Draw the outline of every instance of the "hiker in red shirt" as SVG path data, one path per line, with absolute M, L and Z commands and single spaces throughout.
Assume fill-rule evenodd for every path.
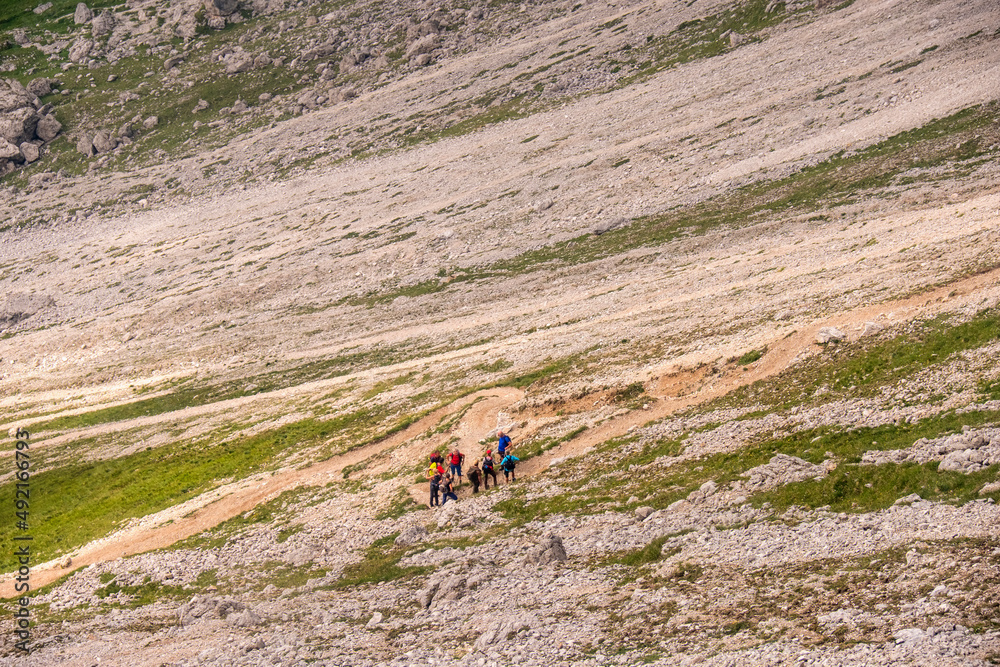
M 448 456 L 448 460 L 450 468 L 450 474 L 458 479 L 458 484 L 461 485 L 462 470 L 461 467 L 465 457 L 464 454 L 460 453 L 456 446 Z

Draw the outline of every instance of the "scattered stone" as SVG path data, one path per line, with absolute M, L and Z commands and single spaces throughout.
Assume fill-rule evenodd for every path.
M 52 8 L 53 4 L 52 2 L 47 2 L 34 8 L 33 12 L 37 15 L 41 14 Z
M 635 509 L 635 514 L 637 518 L 641 521 L 643 521 L 653 514 L 656 510 L 652 507 L 648 506 L 643 506 Z
M 246 113 L 249 109 L 248 105 L 242 100 L 238 99 L 233 105 L 230 110 L 232 114 L 241 114 Z
M 77 151 L 89 157 L 95 155 L 96 153 L 94 146 L 92 137 L 85 134 L 79 137 L 76 146 Z
M 208 108 L 209 107 L 209 103 L 203 99 L 199 99 L 192 111 L 193 115 Z
M 0 328 L 7 328 L 15 325 L 37 314 L 42 311 L 47 310 L 55 306 L 55 301 L 51 296 L 44 294 L 31 294 L 17 292 L 8 294 L 3 307 L 0 311 Z
M 619 217 L 606 220 L 594 227 L 592 231 L 594 235 L 599 236 L 605 233 L 621 227 L 627 224 L 627 219 L 623 217 Z
M 1000 492 L 1000 481 L 994 482 L 985 484 L 980 490 L 978 495 L 988 495 L 993 493 Z
M 177 612 L 178 619 L 183 627 L 204 619 L 224 619 L 228 617 L 248 610 L 247 606 L 238 600 L 230 598 L 215 597 L 199 594 L 193 597 L 191 601 L 180 607 Z M 232 620 L 233 625 L 239 623 L 238 627 L 246 627 L 248 623 L 252 625 L 259 624 L 261 619 L 257 614 L 250 612 L 251 615 L 240 614 Z
M 917 492 L 909 495 L 902 497 L 898 499 L 894 502 L 894 506 L 909 505 L 923 500 L 921 496 Z
M 842 331 L 834 327 L 823 327 L 817 332 L 816 341 L 819 344 L 838 343 L 844 340 L 846 336 Z
M 158 124 L 158 116 L 149 116 L 142 122 L 144 129 L 149 130 L 155 128 Z
M 809 463 L 801 458 L 778 453 L 767 463 L 747 470 L 742 476 L 749 478 L 746 484 L 747 489 L 754 491 L 760 491 L 796 482 L 812 479 L 820 479 L 828 475 L 826 466 Z
M 534 565 L 548 565 L 557 562 L 565 562 L 568 558 L 561 538 L 552 534 L 547 534 L 540 539 L 534 549 L 528 553 L 525 559 L 525 564 Z
M 370 620 L 366 624 L 366 628 L 374 628 L 383 621 L 383 614 L 376 611 L 372 616 Z

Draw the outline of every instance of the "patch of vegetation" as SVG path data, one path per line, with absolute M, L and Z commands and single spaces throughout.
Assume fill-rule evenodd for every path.
M 413 500 L 413 499 L 405 488 L 400 488 L 396 493 L 393 499 L 388 506 L 376 515 L 376 520 L 387 520 L 396 519 L 410 512 L 425 509 L 424 506 Z
M 51 558 L 106 534 L 131 518 L 150 514 L 190 498 L 215 486 L 223 479 L 238 479 L 287 463 L 288 453 L 321 446 L 335 440 L 356 447 L 386 436 L 387 432 L 371 435 L 385 417 L 383 409 L 367 408 L 326 420 L 307 418 L 249 437 L 219 443 L 214 437 L 141 451 L 130 455 L 108 460 L 69 464 L 35 473 L 31 480 L 37 488 L 58 489 L 58 493 L 48 493 L 32 499 L 33 544 L 38 558 Z M 0 535 L 0 546 L 7 555 L 0 558 L 0 569 L 16 567 L 10 533 Z M 0 486 L 0 492 L 13 496 L 14 479 Z M 407 423 L 408 417 L 387 429 L 392 432 Z
M 781 5 L 769 13 L 765 10 L 771 3 L 767 0 L 753 0 L 749 2 L 732 4 L 719 13 L 679 24 L 675 29 L 665 36 L 653 37 L 640 47 L 623 50 L 629 59 L 611 59 L 611 65 L 634 67 L 634 73 L 619 82 L 619 86 L 628 85 L 638 80 L 644 80 L 661 71 L 696 60 L 717 56 L 734 48 L 728 39 L 728 35 L 735 32 L 743 36 L 743 44 L 759 40 L 754 34 L 780 23 L 788 16 Z
M 939 471 L 937 461 L 923 464 L 910 463 L 877 465 L 842 465 L 822 480 L 811 480 L 785 485 L 753 497 L 752 502 L 757 506 L 769 501 L 774 509 L 780 511 L 794 505 L 812 508 L 828 505 L 832 511 L 849 512 L 869 512 L 889 507 L 899 498 L 915 493 L 927 500 L 939 500 L 964 503 L 979 497 L 979 489 L 985 484 L 996 480 L 1000 464 L 980 471 L 968 474 L 952 471 Z
M 405 549 L 395 546 L 394 542 L 399 533 L 395 533 L 376 540 L 365 552 L 365 556 L 362 561 L 346 566 L 340 579 L 333 587 L 338 588 L 347 588 L 415 577 L 429 572 L 433 568 L 420 566 L 402 567 L 397 564 L 405 554 Z
M 727 405 L 761 403 L 778 409 L 807 401 L 822 388 L 822 401 L 835 400 L 850 396 L 870 396 L 925 369 L 946 363 L 957 354 L 982 347 L 1000 338 L 1000 309 L 990 307 L 964 322 L 953 323 L 950 315 L 942 315 L 928 321 L 912 323 L 905 331 L 887 339 L 862 339 L 856 342 L 842 343 L 809 361 L 784 371 L 777 377 L 736 390 L 718 403 Z M 985 383 L 979 387 L 988 393 L 992 385 Z
M 763 357 L 766 352 L 766 348 L 759 350 L 752 350 L 747 352 L 740 356 L 735 360 L 737 364 L 745 366 L 754 363 Z
M 123 602 L 117 602 L 114 606 L 126 608 L 136 608 L 148 605 L 161 600 L 178 600 L 189 598 L 193 591 L 202 591 L 218 583 L 216 570 L 212 569 L 201 572 L 192 584 L 183 586 L 167 584 L 152 580 L 150 576 L 145 576 L 141 582 L 136 584 L 120 584 L 116 576 L 109 573 L 102 575 L 101 582 L 105 584 L 94 592 L 98 598 L 104 600 L 110 597 L 125 598 Z

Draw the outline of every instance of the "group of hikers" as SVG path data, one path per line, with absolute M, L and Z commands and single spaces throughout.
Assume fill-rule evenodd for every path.
M 498 434 L 495 458 L 492 450 L 488 449 L 481 459 L 475 459 L 466 471 L 466 476 L 473 487 L 473 494 L 478 493 L 481 484 L 488 491 L 490 478 L 492 476 L 494 487 L 498 487 L 497 467 L 503 472 L 506 482 L 516 481 L 515 468 L 520 459 L 513 455 L 510 437 L 501 430 Z M 430 464 L 427 473 L 430 485 L 430 507 L 446 504 L 447 500 L 457 500 L 456 487 L 462 485 L 463 465 L 466 457 L 456 446 L 446 457 L 437 451 L 430 453 Z M 449 467 L 446 473 L 445 461 Z

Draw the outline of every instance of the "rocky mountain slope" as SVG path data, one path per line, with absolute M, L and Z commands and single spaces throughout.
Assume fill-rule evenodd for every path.
M 403 2 L 247 0 L 99 0 L 91 4 L 13 0 L 0 9 L 0 310 L 0 402 L 8 438 L 2 448 L 0 550 L 6 630 L 0 652 L 11 665 L 520 665 L 701 664 L 984 665 L 1000 659 L 998 508 L 1000 457 L 998 222 L 1000 215 L 1000 12 L 993 1 L 720 2 Z M 471 461 L 492 445 L 500 428 L 511 432 L 521 462 L 517 481 L 429 509 L 423 474 L 429 452 L 459 446 Z M 17 429 L 28 429 L 30 502 L 16 517 Z M 31 537 L 31 599 L 16 597 L 18 537 Z M 14 612 L 30 609 L 30 654 L 19 648 Z

